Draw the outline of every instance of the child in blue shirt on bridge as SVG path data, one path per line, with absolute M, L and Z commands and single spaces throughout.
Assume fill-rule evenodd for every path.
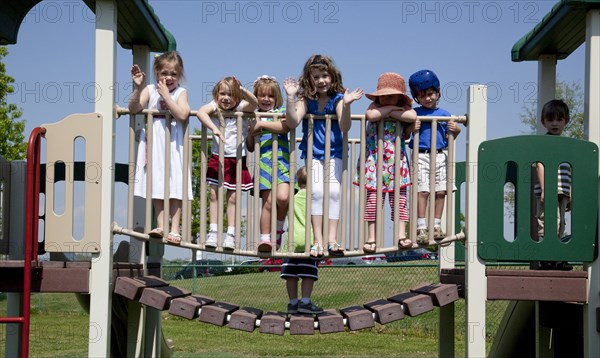
M 409 147 L 419 151 L 418 175 L 417 236 L 417 243 L 421 245 L 429 244 L 426 214 L 430 188 L 429 179 L 432 125 L 430 121 L 424 122 L 416 120 L 414 132 L 419 131 L 419 140 L 418 147 L 414 147 L 414 139 L 410 141 Z M 445 235 L 441 227 L 441 218 L 443 213 L 446 191 L 447 159 L 448 135 L 458 136 L 460 129 L 456 122 L 452 121 L 437 121 L 436 152 L 434 224 L 434 239 L 444 239 Z M 417 116 L 451 116 L 449 112 L 438 107 L 438 102 L 440 98 L 440 81 L 433 71 L 425 69 L 417 72 L 410 76 L 409 85 L 413 99 L 422 106 L 415 108 Z
M 343 87 L 341 73 L 330 57 L 322 55 L 312 55 L 304 65 L 303 71 L 298 81 L 292 78 L 285 78 L 284 85 L 287 96 L 287 123 L 290 128 L 295 128 L 302 122 L 301 158 L 306 160 L 308 150 L 307 146 L 310 127 L 305 114 L 321 115 L 337 115 L 337 120 L 331 121 L 330 142 L 330 161 L 326 167 L 325 159 L 326 119 L 315 119 L 312 130 L 313 142 L 313 154 L 312 163 L 307 163 L 307 170 L 312 170 L 311 212 L 312 218 L 312 226 L 315 239 L 310 251 L 311 258 L 319 260 L 324 256 L 323 245 L 323 228 L 325 224 L 329 227 L 328 250 L 330 256 L 344 256 L 344 247 L 337 243 L 337 229 L 340 213 L 343 141 L 343 133 L 347 133 L 351 126 L 351 103 L 361 98 L 364 90 L 358 88 L 351 92 Z M 324 199 L 329 199 L 329 223 L 323 223 L 323 207 Z M 324 198 L 324 182 L 329 181 L 329 198 Z M 323 173 L 328 165 L 329 173 Z

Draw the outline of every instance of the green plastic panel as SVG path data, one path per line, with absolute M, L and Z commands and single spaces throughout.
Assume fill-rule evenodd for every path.
M 485 261 L 530 261 L 535 260 L 592 262 L 597 255 L 596 244 L 598 209 L 598 147 L 594 143 L 570 138 L 546 135 L 533 135 L 512 137 L 482 142 L 478 149 L 478 228 L 477 232 L 478 254 Z M 571 239 L 562 243 L 558 238 L 556 221 L 558 200 L 557 187 L 557 171 L 549 168 L 558 168 L 561 163 L 570 163 L 572 174 L 572 190 L 570 219 Z M 532 181 L 536 179 L 532 165 L 537 162 L 543 163 L 545 170 L 545 238 L 536 242 L 532 237 Z M 504 185 L 509 182 L 515 184 L 515 208 L 514 239 L 505 239 L 504 234 L 505 225 L 504 210 Z

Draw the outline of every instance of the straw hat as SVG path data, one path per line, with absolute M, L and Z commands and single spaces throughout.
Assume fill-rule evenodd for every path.
M 412 105 L 412 99 L 406 95 L 406 87 L 404 78 L 400 75 L 396 73 L 391 72 L 387 72 L 379 76 L 378 80 L 377 89 L 374 93 L 366 94 L 367 98 L 373 101 L 376 101 L 378 96 L 399 94 L 403 96 L 405 104 Z

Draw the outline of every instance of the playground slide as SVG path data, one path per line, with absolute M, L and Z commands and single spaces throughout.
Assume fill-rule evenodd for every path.
M 489 355 L 489 357 L 517 357 L 515 356 L 530 357 L 535 356 L 535 301 L 511 301 L 506 310 L 493 342 Z

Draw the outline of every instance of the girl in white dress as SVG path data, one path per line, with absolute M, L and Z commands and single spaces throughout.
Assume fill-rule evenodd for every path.
M 172 51 L 155 57 L 153 68 L 157 83 L 144 86 L 146 76 L 137 65 L 133 65 L 131 71 L 134 84 L 134 90 L 129 101 L 129 109 L 132 114 L 138 113 L 145 108 L 169 111 L 171 139 L 170 143 L 169 210 L 171 217 L 171 228 L 167 238 L 168 242 L 176 244 L 181 243 L 180 226 L 181 207 L 183 196 L 183 158 L 184 124 L 188 119 L 190 111 L 187 90 L 179 86 L 179 82 L 183 77 L 183 62 L 178 52 Z M 157 216 L 157 226 L 147 234 L 152 237 L 164 238 L 164 204 L 165 136 L 166 117 L 162 115 L 155 115 L 153 119 L 152 178 L 152 188 L 151 192 L 154 209 Z M 134 194 L 140 197 L 146 198 L 146 162 L 147 158 L 146 131 L 142 128 L 136 166 Z M 192 200 L 191 179 L 188 183 L 188 199 Z

